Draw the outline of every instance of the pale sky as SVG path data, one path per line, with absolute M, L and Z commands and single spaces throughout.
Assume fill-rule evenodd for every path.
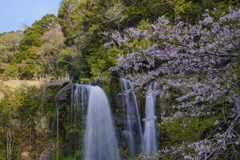
M 21 26 L 22 24 L 26 24 L 29 26 L 37 20 L 40 20 L 44 15 L 49 14 L 55 14 L 57 17 L 59 6 L 61 0 L 0 0 L 0 33 L 14 31 L 18 30 L 22 30 Z

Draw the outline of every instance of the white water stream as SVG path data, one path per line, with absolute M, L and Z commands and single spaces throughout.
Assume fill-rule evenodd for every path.
M 145 117 L 147 120 L 145 123 L 144 134 L 143 138 L 144 142 L 144 154 L 152 154 L 157 153 L 157 146 L 156 129 L 156 124 L 154 119 L 153 118 L 155 115 L 155 109 L 156 97 L 152 95 L 153 90 L 154 92 L 155 86 L 153 88 L 152 84 L 150 84 L 147 92 L 145 108 Z
M 122 78 L 120 78 L 120 83 L 122 91 L 123 103 L 123 107 L 125 108 L 126 120 L 125 130 L 124 133 L 127 138 L 127 145 L 128 155 L 131 157 L 135 157 L 136 155 L 136 153 L 140 153 L 143 151 L 140 149 L 136 150 L 136 145 L 140 145 L 143 146 L 143 137 L 140 117 L 139 115 L 138 106 L 135 94 L 132 92 L 128 93 L 124 93 L 129 89 L 132 89 L 132 87 L 129 80 Z M 134 133 L 134 137 L 133 135 Z
M 100 87 L 96 86 L 93 86 L 90 91 L 88 107 L 87 116 L 86 129 L 84 141 L 84 160 L 111 160 L 120 159 L 120 156 L 118 150 L 118 145 L 115 130 L 113 123 L 112 116 L 110 108 L 107 97 L 106 97 L 105 93 Z

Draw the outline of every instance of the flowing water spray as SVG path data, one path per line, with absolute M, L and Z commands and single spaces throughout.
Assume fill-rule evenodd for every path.
M 113 123 L 112 116 L 108 100 L 104 92 L 100 87 L 96 86 L 95 86 L 91 88 L 89 98 L 87 116 L 86 129 L 84 141 L 84 155 L 83 159 L 86 160 L 111 160 L 120 159 L 120 156 L 118 150 L 118 145 L 115 131 Z
M 73 104 L 72 110 L 74 111 L 73 118 L 74 121 L 73 122 L 72 129 L 74 129 L 77 131 L 81 131 L 85 130 L 85 124 L 84 122 L 86 113 L 86 109 L 88 105 L 89 96 L 91 87 L 92 87 L 91 85 L 75 84 L 76 87 L 72 97 L 73 97 L 72 106 Z M 75 144 L 76 147 L 80 147 L 79 148 L 75 148 L 75 151 L 80 150 L 82 150 L 82 143 L 80 142 L 84 141 L 83 136 L 83 135 L 79 133 L 77 136 L 75 133 L 75 138 L 74 142 L 79 142 L 79 144 Z
M 111 111 L 108 100 L 103 90 L 97 86 L 74 84 L 69 84 L 62 89 L 56 97 L 56 108 L 57 130 L 57 159 L 59 159 L 59 126 L 64 125 L 59 121 L 60 113 L 68 112 L 68 116 L 67 121 L 63 124 L 68 126 L 70 134 L 74 133 L 72 138 L 74 141 L 70 144 L 74 146 L 70 148 L 75 151 L 83 150 L 83 160 L 110 160 L 121 159 L 118 150 L 118 144 Z M 145 116 L 149 120 L 145 122 L 144 136 L 142 132 L 136 97 L 133 92 L 123 94 L 123 104 L 125 111 L 126 118 L 125 129 L 122 133 L 125 135 L 129 157 L 134 157 L 138 153 L 145 152 L 143 153 L 157 153 L 157 146 L 155 124 L 155 120 L 150 118 L 155 117 L 155 98 L 151 94 L 154 90 L 151 84 L 148 90 L 148 94 L 146 98 L 146 110 Z M 122 88 L 122 93 L 125 93 L 128 89 L 133 89 L 129 80 L 124 79 L 120 79 L 120 83 Z M 69 93 L 71 93 L 71 106 L 66 105 Z M 85 130 L 84 139 L 80 133 Z M 83 149 L 81 149 L 81 141 L 84 141 Z
M 123 78 L 120 78 L 121 90 L 122 88 L 123 105 L 125 109 L 126 119 L 125 131 L 123 131 L 123 133 L 125 136 L 127 140 L 126 142 L 127 144 L 128 153 L 130 157 L 134 157 L 136 155 L 136 151 L 137 153 L 141 153 L 142 151 L 141 147 L 137 149 L 136 150 L 136 145 L 140 145 L 143 146 L 143 137 L 138 108 L 136 97 L 134 93 L 132 92 L 128 93 L 124 93 L 128 90 L 131 89 L 133 89 L 130 83 L 130 81 Z M 134 137 L 133 135 L 134 133 Z
M 74 94 L 74 104 L 77 105 L 77 112 L 80 112 L 84 114 L 85 113 L 85 109 L 86 109 L 88 105 L 88 101 L 90 92 L 92 86 L 90 85 L 76 84 L 75 83 L 76 87 Z
M 57 146 L 56 150 L 57 160 L 59 160 L 59 115 L 58 111 L 59 105 L 58 100 L 55 99 L 56 111 L 57 126 Z
M 146 121 L 145 120 L 144 137 L 143 135 L 144 143 L 144 153 L 147 154 L 153 154 L 157 152 L 157 144 L 155 120 L 155 109 L 156 97 L 152 95 L 153 92 L 156 86 L 157 85 L 152 86 L 152 84 L 150 84 L 147 92 L 146 101 L 145 117 Z
M 81 141 L 83 141 L 83 139 L 79 131 L 84 130 L 84 128 L 85 124 L 81 124 L 85 116 L 85 108 L 87 108 L 90 90 L 92 86 L 88 85 L 76 84 L 68 84 L 68 85 L 62 88 L 59 92 L 55 99 L 56 106 L 56 110 L 57 130 L 57 159 L 59 159 L 59 116 L 60 118 L 59 108 L 61 105 L 61 101 L 66 101 L 67 99 L 67 95 L 70 91 L 71 95 L 71 104 L 67 109 L 67 117 L 68 121 L 67 122 L 69 129 L 73 131 L 74 132 L 78 132 L 78 134 L 73 134 L 75 135 L 70 137 L 73 139 L 72 144 L 67 144 L 71 146 L 69 147 L 76 152 L 77 150 L 81 150 L 81 145 L 82 147 Z
M 72 90 L 74 86 L 74 84 L 68 84 L 68 85 L 62 88 L 56 96 L 55 99 L 55 104 L 56 108 L 55 106 L 56 113 L 57 129 L 57 146 L 56 150 L 57 160 L 59 160 L 59 113 L 60 101 L 66 98 L 66 94 L 65 91 Z

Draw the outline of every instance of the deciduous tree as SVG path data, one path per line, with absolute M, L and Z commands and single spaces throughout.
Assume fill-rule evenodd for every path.
M 178 118 L 195 117 L 203 117 L 210 114 L 215 114 L 220 104 L 233 104 L 239 96 L 239 80 L 240 68 L 239 64 L 240 28 L 239 24 L 240 20 L 240 10 L 229 7 L 228 13 L 222 13 L 218 19 L 208 14 L 208 9 L 203 15 L 203 19 L 194 25 L 181 21 L 172 25 L 169 24 L 169 20 L 164 17 L 160 17 L 157 22 L 151 25 L 149 29 L 133 28 L 126 28 L 124 36 L 117 31 L 110 36 L 115 40 L 104 45 L 108 47 L 114 44 L 118 46 L 122 49 L 123 53 L 118 55 L 118 65 L 111 69 L 121 72 L 128 73 L 136 90 L 140 89 L 153 80 L 162 83 L 159 88 L 154 94 L 157 95 L 166 91 L 171 87 L 183 89 L 187 90 L 188 92 L 175 100 L 179 103 L 171 107 L 176 111 L 167 116 L 162 113 L 160 126 L 174 121 Z M 180 152 L 185 159 L 202 159 L 215 158 L 222 154 L 227 149 L 233 156 L 237 151 L 233 149 L 239 144 L 239 140 L 235 138 L 238 134 L 234 130 L 234 126 L 238 124 L 239 110 L 235 110 L 230 107 L 224 115 L 225 117 L 216 121 L 214 125 L 226 125 L 224 132 L 220 129 L 216 128 L 214 134 L 199 141 L 185 144 L 183 143 L 171 151 L 174 153 Z M 160 157 L 165 154 L 170 150 L 161 150 L 158 155 Z M 192 151 L 187 154 L 183 151 L 187 149 Z M 226 124 L 226 120 L 230 122 Z M 165 82 L 160 80 L 165 79 Z

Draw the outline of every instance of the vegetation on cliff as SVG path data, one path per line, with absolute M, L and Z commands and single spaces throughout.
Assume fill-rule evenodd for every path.
M 158 156 L 168 159 L 219 159 L 222 155 L 226 159 L 239 158 L 239 132 L 238 115 L 235 108 L 239 92 L 239 10 L 234 10 L 240 7 L 237 0 L 202 0 L 198 1 L 180 0 L 120 0 L 116 1 L 96 0 L 61 0 L 58 16 L 52 14 L 43 16 L 41 20 L 37 21 L 23 31 L 0 33 L 0 80 L 18 79 L 23 80 L 38 80 L 44 77 L 48 80 L 54 80 L 69 76 L 74 82 L 93 83 L 100 81 L 108 96 L 117 95 L 120 86 L 110 84 L 109 77 L 124 77 L 131 78 L 135 89 L 138 91 L 140 107 L 144 104 L 143 95 L 147 85 L 153 81 L 158 81 L 157 115 L 159 126 L 161 149 Z M 55 145 L 56 138 L 54 129 L 54 113 L 55 103 L 54 98 L 60 89 L 59 86 L 38 88 L 34 87 L 23 87 L 14 90 L 1 85 L 0 91 L 4 93 L 4 98 L 0 102 L 0 159 L 21 159 L 21 153 L 28 150 L 32 159 L 38 159 L 42 153 L 47 153 L 56 154 Z M 61 153 L 62 159 L 67 156 L 78 159 L 82 153 L 69 151 L 67 154 Z M 64 139 L 74 133 L 64 124 L 65 130 L 61 133 Z M 116 108 L 112 110 L 114 115 L 121 115 L 121 110 Z M 113 98 L 109 100 L 114 105 Z M 143 109 L 140 110 L 143 118 Z M 72 148 L 65 148 L 66 151 Z

